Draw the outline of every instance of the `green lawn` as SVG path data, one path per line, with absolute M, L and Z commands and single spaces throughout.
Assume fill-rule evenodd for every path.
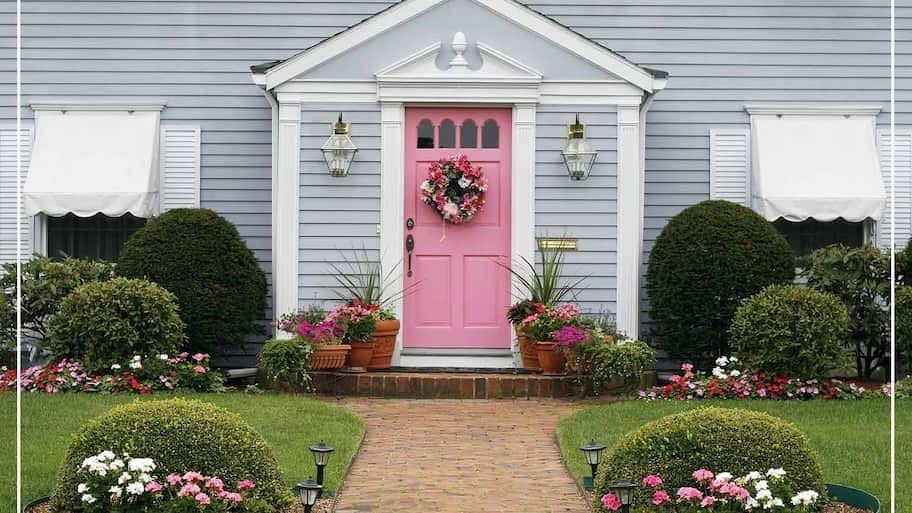
M 701 406 L 713 405 L 762 411 L 791 421 L 807 434 L 822 466 L 825 480 L 864 489 L 878 496 L 884 504 L 882 511 L 889 512 L 890 463 L 889 432 L 889 401 L 876 399 L 860 401 L 704 401 L 696 402 L 674 401 L 632 401 L 608 405 L 588 407 L 563 420 L 558 429 L 558 436 L 563 454 L 575 476 L 589 475 L 590 470 L 578 448 L 593 437 L 609 447 L 620 437 L 633 429 L 662 416 Z M 912 401 L 898 401 L 897 406 L 897 447 L 898 490 L 908 489 L 912 484 Z M 912 512 L 912 495 L 898 493 L 898 512 Z
M 365 427 L 364 422 L 351 411 L 303 396 L 272 394 L 251 395 L 231 393 L 184 395 L 213 403 L 238 413 L 258 431 L 272 447 L 289 485 L 316 474 L 308 446 L 322 439 L 336 448 L 326 472 L 326 489 L 336 490 L 351 459 L 361 441 Z M 112 396 L 62 394 L 58 395 L 23 395 L 23 497 L 24 501 L 50 494 L 57 467 L 64 455 L 72 433 L 86 420 L 101 414 L 113 406 L 135 400 L 137 396 Z M 15 395 L 3 393 L 0 397 L 0 468 L 0 512 L 15 511 L 15 449 L 13 444 L 15 429 Z M 145 397 L 141 400 L 154 400 L 172 397 L 164 393 Z

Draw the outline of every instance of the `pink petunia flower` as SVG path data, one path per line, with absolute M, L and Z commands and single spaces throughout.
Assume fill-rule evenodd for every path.
M 648 487 L 655 488 L 663 484 L 663 480 L 659 476 L 655 475 L 647 475 L 643 480 L 643 485 Z
M 210 498 L 207 494 L 203 493 L 199 493 L 193 498 L 201 505 L 208 505 L 212 502 Z
M 610 493 L 603 496 L 601 500 L 602 503 L 605 508 L 611 511 L 618 511 L 622 508 L 622 503 L 619 497 L 614 494 Z
M 712 472 L 706 469 L 701 468 L 694 472 L 692 475 L 695 480 L 702 483 L 708 481 L 712 480 L 715 476 Z
M 667 502 L 671 502 L 671 497 L 664 491 L 659 490 L 654 493 L 652 499 L 652 503 L 657 506 Z
M 695 488 L 691 487 L 682 487 L 677 490 L 676 495 L 680 498 L 686 500 L 701 500 L 703 497 L 703 493 L 699 490 Z

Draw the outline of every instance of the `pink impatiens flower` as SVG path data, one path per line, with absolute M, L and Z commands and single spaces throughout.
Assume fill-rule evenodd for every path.
M 199 493 L 193 498 L 201 505 L 208 505 L 212 502 L 210 498 L 207 494 L 203 493 Z
M 603 496 L 601 500 L 602 503 L 605 508 L 611 511 L 618 511 L 622 508 L 622 503 L 620 499 L 617 495 L 609 493 Z
M 145 489 L 146 492 L 151 493 L 155 493 L 160 492 L 163 488 L 161 484 L 155 481 L 150 481 L 150 482 L 146 484 Z
M 676 495 L 680 498 L 686 500 L 701 500 L 703 497 L 703 493 L 699 490 L 695 488 L 689 487 L 682 487 L 677 490 Z
M 202 366 L 198 365 L 194 367 L 193 366 L 193 371 L 198 374 L 202 374 L 206 373 L 206 369 Z
M 670 496 L 664 491 L 659 490 L 659 491 L 654 492 L 652 499 L 652 503 L 657 506 L 667 502 L 670 502 L 671 500 Z
M 238 481 L 237 486 L 238 490 L 243 491 L 247 491 L 255 489 L 255 485 L 252 481 L 248 480 L 243 480 L 239 482 Z
M 170 474 L 166 477 L 166 479 L 167 483 L 171 486 L 175 486 L 181 483 L 182 479 L 180 475 L 174 473 Z
M 703 508 L 709 508 L 711 507 L 715 504 L 716 500 L 713 496 L 707 496 L 701 501 L 700 506 Z
M 205 359 L 208 356 L 202 353 L 197 353 L 192 356 L 192 357 L 194 361 L 200 362 Z
M 648 487 L 655 488 L 662 485 L 663 481 L 659 476 L 655 475 L 647 475 L 643 480 L 643 485 Z
M 183 480 L 190 482 L 199 481 L 203 481 L 204 477 L 201 473 L 194 471 L 188 471 L 183 476 Z
M 716 476 L 712 472 L 706 469 L 701 468 L 693 473 L 692 475 L 695 480 L 702 483 L 703 482 L 712 480 Z
M 191 483 L 187 483 L 180 489 L 179 494 L 180 496 L 193 497 L 200 493 L 202 491 L 198 485 Z
M 205 484 L 205 488 L 212 490 L 222 490 L 224 486 L 223 481 L 217 477 L 210 478 Z

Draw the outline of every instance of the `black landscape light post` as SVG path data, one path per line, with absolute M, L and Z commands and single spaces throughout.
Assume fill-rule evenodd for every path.
M 637 485 L 626 479 L 621 479 L 614 482 L 609 488 L 610 492 L 616 495 L 619 499 L 621 501 L 623 513 L 629 513 L 633 497 L 633 492 L 637 486 Z
M 313 456 L 317 471 L 317 478 L 316 482 L 322 487 L 324 484 L 324 470 L 329 460 L 331 455 L 334 451 L 334 448 L 328 445 L 321 439 L 320 443 L 309 448 Z M 318 499 L 322 496 L 322 489 L 318 493 Z
M 591 471 L 591 478 L 587 481 L 584 477 L 584 487 L 588 490 L 592 490 L 597 471 L 598 466 L 600 462 L 606 446 L 598 443 L 593 439 L 587 444 L 581 447 L 580 449 L 584 454 L 588 464 L 590 465 Z
M 319 484 L 310 477 L 302 483 L 298 483 L 295 487 L 295 491 L 301 503 L 303 504 L 305 513 L 311 513 L 313 507 L 322 488 Z

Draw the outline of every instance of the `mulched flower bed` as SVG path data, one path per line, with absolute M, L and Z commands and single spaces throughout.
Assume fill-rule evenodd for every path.
M 329 513 L 332 511 L 333 503 L 333 498 L 325 498 L 317 501 L 313 509 L 313 513 Z M 50 503 L 46 502 L 29 509 L 26 513 L 57 513 L 51 509 Z M 303 505 L 299 504 L 296 504 L 286 509 L 281 513 L 303 513 L 304 509 Z M 856 513 L 852 511 L 840 511 L 826 512 L 827 513 Z

